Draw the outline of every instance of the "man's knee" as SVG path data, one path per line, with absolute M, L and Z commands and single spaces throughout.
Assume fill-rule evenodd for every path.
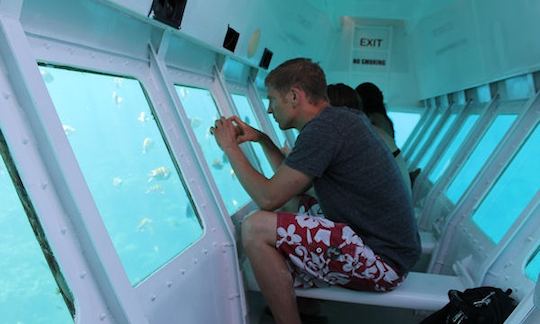
M 272 212 L 264 211 L 256 211 L 243 221 L 241 230 L 242 234 L 242 241 L 245 248 L 251 246 L 262 243 L 267 244 L 275 245 L 276 237 L 277 214 Z

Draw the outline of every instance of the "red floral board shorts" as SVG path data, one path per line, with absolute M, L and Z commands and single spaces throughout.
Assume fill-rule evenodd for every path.
M 406 276 L 401 276 L 388 264 L 363 243 L 362 239 L 346 224 L 333 222 L 323 217 L 320 213 L 316 216 L 305 214 L 310 208 L 301 207 L 298 214 L 283 212 L 277 212 L 277 231 L 276 248 L 288 259 L 290 268 L 293 275 L 295 288 L 321 287 L 336 285 L 355 290 L 382 291 L 389 291 L 395 288 L 404 280 Z

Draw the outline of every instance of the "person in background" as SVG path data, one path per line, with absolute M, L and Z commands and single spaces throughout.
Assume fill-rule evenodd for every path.
M 356 91 L 349 86 L 342 83 L 328 85 L 327 92 L 329 99 L 331 105 L 335 107 L 347 107 L 358 110 L 364 111 L 364 106 L 362 100 Z M 401 174 L 409 193 L 412 195 L 410 178 L 406 162 L 403 157 L 393 138 L 382 128 L 372 122 L 373 128 L 391 152 L 400 170 Z
M 360 97 L 363 104 L 363 110 L 374 125 L 383 130 L 395 141 L 395 133 L 393 124 L 387 113 L 384 103 L 384 97 L 382 92 L 375 84 L 368 82 L 359 84 L 356 88 L 356 91 Z M 411 183 L 411 187 L 414 186 L 414 182 L 421 170 L 418 168 L 409 172 L 409 182 Z
M 242 244 L 260 288 L 278 324 L 300 324 L 300 320 L 294 288 L 336 285 L 351 289 L 383 292 L 391 290 L 399 285 L 420 256 L 420 243 L 410 197 L 402 180 L 399 170 L 391 156 L 372 130 L 366 116 L 350 109 L 329 107 L 325 75 L 319 65 L 306 58 L 298 58 L 284 62 L 269 73 L 265 81 L 270 102 L 268 109 L 283 130 L 296 128 L 300 132 L 291 153 L 285 159 L 267 135 L 245 124 L 236 116 L 217 119 L 211 130 L 219 146 L 227 156 L 241 184 L 260 209 L 242 221 Z M 276 211 L 289 200 L 305 192 L 312 184 L 325 218 L 295 213 Z M 253 168 L 238 145 L 246 141 L 259 142 L 277 168 L 270 180 Z

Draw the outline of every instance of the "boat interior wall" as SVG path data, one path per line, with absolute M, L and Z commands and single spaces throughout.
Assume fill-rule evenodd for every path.
M 488 1 L 459 0 L 451 2 L 439 10 L 425 16 L 415 25 L 411 32 L 414 36 L 414 50 L 420 90 L 420 98 L 429 97 L 437 94 L 446 93 L 509 77 L 513 75 L 531 72 L 538 69 L 538 62 L 537 58 L 540 54 L 540 45 L 535 40 L 534 34 L 525 31 L 539 29 L 540 23 L 535 14 L 540 10 L 540 3 L 522 0 L 510 3 L 504 0 Z

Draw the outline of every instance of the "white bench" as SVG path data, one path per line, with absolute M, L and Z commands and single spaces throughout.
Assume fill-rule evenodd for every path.
M 356 291 L 338 287 L 296 289 L 296 295 L 302 297 L 345 302 L 363 304 L 432 311 L 437 310 L 441 308 L 448 303 L 448 290 L 453 289 L 464 290 L 465 286 L 458 276 L 454 276 L 425 273 L 411 272 L 403 283 L 393 291 L 384 293 L 376 292 Z M 248 262 L 244 262 L 244 275 L 247 288 L 252 291 L 260 291 L 252 271 Z

